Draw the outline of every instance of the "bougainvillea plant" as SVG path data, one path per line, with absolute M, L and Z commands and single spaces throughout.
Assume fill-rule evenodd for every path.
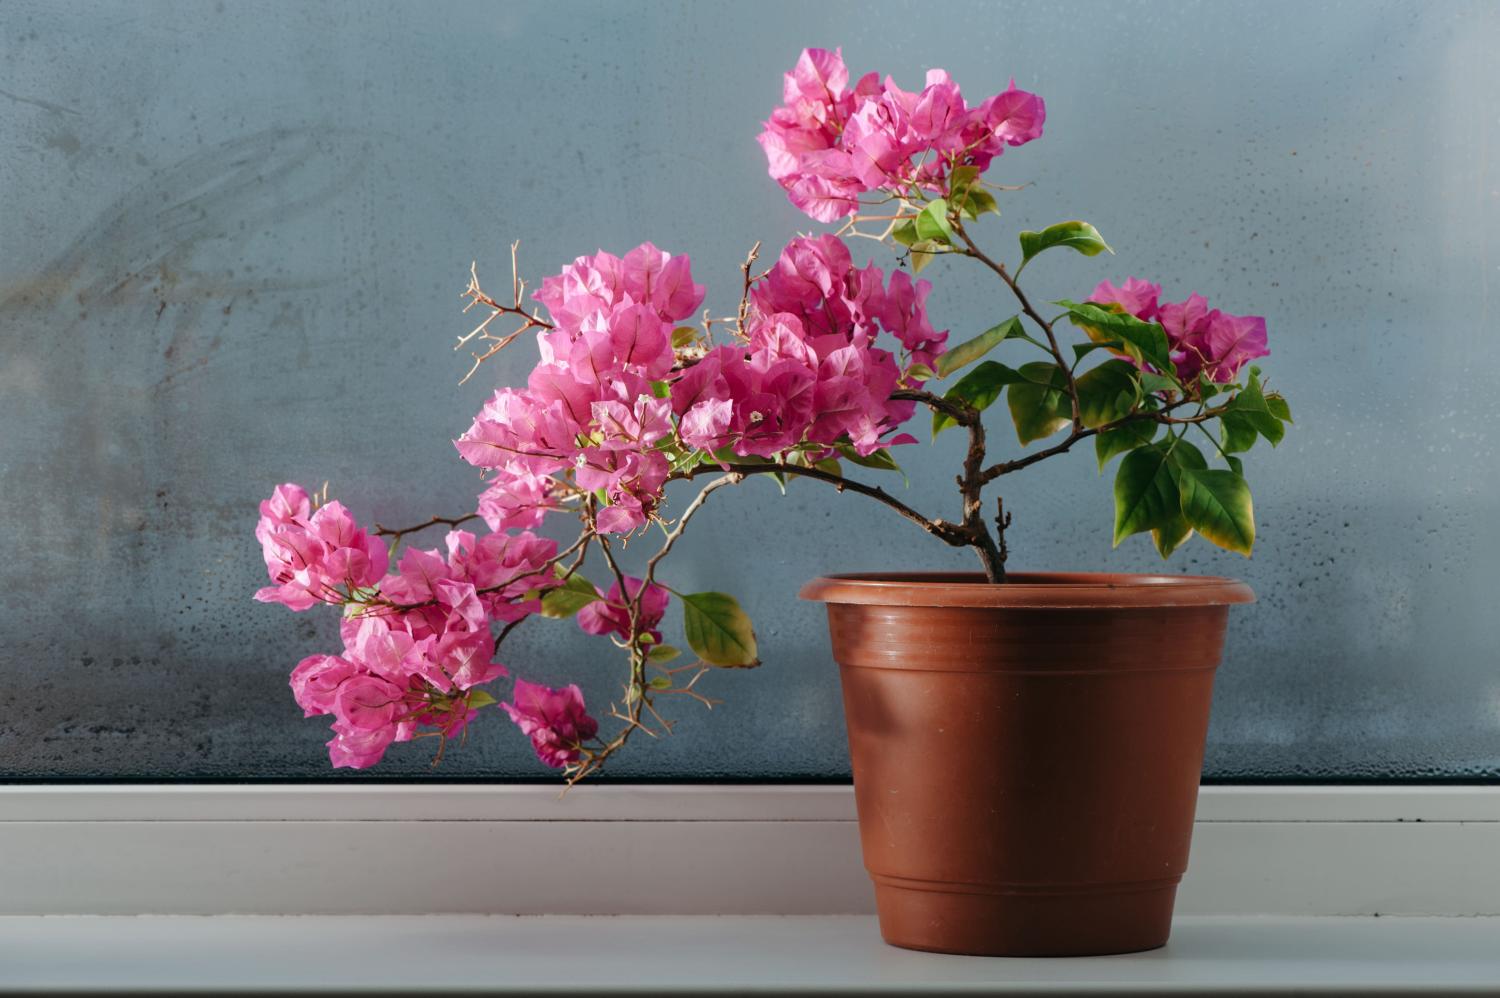
M 731 595 L 674 590 L 662 563 L 710 495 L 753 476 L 814 479 L 880 502 L 946 544 L 975 551 L 990 584 L 1005 583 L 1007 512 L 986 509 L 985 490 L 1006 476 L 1091 440 L 1101 471 L 1114 458 L 1114 541 L 1147 532 L 1164 558 L 1194 535 L 1248 556 L 1256 530 L 1240 455 L 1261 439 L 1280 441 L 1290 410 L 1248 363 L 1267 354 L 1265 320 L 1214 309 L 1199 294 L 1164 302 L 1161 284 L 1133 277 L 1048 305 L 1031 300 L 1018 278 L 1044 251 L 1063 247 L 1091 257 L 1110 250 L 1093 225 L 1075 220 L 1020 234 L 1015 268 L 982 249 L 973 232 L 1015 187 L 987 183 L 983 174 L 999 156 L 1042 136 L 1043 99 L 1012 86 L 972 106 L 940 69 L 915 93 L 870 73 L 852 84 L 839 51 L 806 50 L 784 80 L 783 99 L 758 136 L 772 176 L 804 213 L 838 231 L 793 239 L 763 272 L 752 249 L 735 284 L 739 302 L 730 315 L 699 311 L 705 296 L 686 258 L 643 244 L 625 253 L 579 257 L 527 298 L 512 255 L 512 294 L 503 302 L 485 293 L 471 271 L 467 305 L 487 315 L 458 345 L 480 346 L 469 373 L 524 334 L 533 333 L 539 357 L 524 386 L 498 389 L 456 443 L 459 456 L 488 475 L 474 512 L 398 529 L 363 530 L 343 505 L 288 483 L 263 503 L 257 533 L 273 584 L 255 596 L 300 611 L 321 603 L 342 607 L 342 652 L 306 657 L 291 674 L 293 694 L 308 716 L 332 715 L 334 766 L 373 766 L 392 743 L 431 736 L 441 748 L 483 713 L 508 715 L 543 761 L 573 782 L 597 770 L 636 733 L 670 732 L 666 704 L 684 698 L 713 703 L 697 686 L 710 670 L 758 664 L 754 629 Z M 569 619 L 620 648 L 628 666 L 604 733 L 575 684 L 557 690 L 514 677 L 505 703 L 483 687 L 511 674 L 497 659 L 507 634 L 532 616 Z M 919 410 L 930 413 L 932 436 L 956 427 L 967 433 L 956 518 L 928 517 L 887 490 L 845 474 L 848 467 L 899 472 L 893 449 L 917 441 L 905 428 Z M 928 317 L 929 282 L 908 276 L 945 256 L 973 262 L 995 276 L 1017 312 L 953 347 Z M 988 459 L 985 417 L 1004 396 L 1020 449 L 998 461 Z M 898 268 L 856 267 L 846 238 L 872 238 L 896 250 Z M 680 603 L 687 656 L 666 641 L 660 625 L 672 601 Z M 410 534 L 447 525 L 444 549 L 403 546 Z M 666 503 L 668 484 L 709 479 L 677 510 Z M 638 577 L 620 567 L 625 544 L 651 546 Z M 561 520 L 578 525 L 567 545 L 533 531 Z M 1014 366 L 984 356 L 1001 347 L 1031 358 Z M 458 529 L 477 519 L 489 532 Z

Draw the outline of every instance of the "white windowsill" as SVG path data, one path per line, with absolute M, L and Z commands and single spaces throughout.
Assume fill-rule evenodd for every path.
M 274 993 L 332 991 L 370 993 L 812 994 L 1223 994 L 1492 993 L 1500 983 L 1500 918 L 1380 918 L 1188 917 L 1179 919 L 1166 949 L 1122 956 L 1044 960 L 953 957 L 900 950 L 881 944 L 874 919 L 867 916 L 690 916 L 532 917 L 424 916 L 0 917 L 0 991 Z
M 585 786 L 561 799 L 553 786 L 411 784 L 382 786 L 105 785 L 0 786 L 0 915 L 856 915 L 873 913 L 873 892 L 862 866 L 852 791 L 841 786 Z M 1207 787 L 1200 794 L 1191 857 L 1177 900 L 1178 915 L 1312 915 L 1495 916 L 1500 907 L 1500 787 Z

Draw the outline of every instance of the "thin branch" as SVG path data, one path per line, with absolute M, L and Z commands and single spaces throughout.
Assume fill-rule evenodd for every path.
M 671 479 L 685 480 L 716 471 L 732 472 L 745 475 L 780 473 L 810 478 L 832 484 L 841 491 L 848 490 L 879 501 L 939 539 L 955 546 L 966 546 L 969 542 L 957 525 L 938 519 L 930 519 L 883 490 L 821 469 L 780 463 L 756 464 L 730 463 L 726 465 L 701 465 L 675 475 Z
M 408 527 L 396 529 L 383 527 L 377 521 L 374 532 L 377 536 L 391 537 L 390 550 L 393 553 L 404 537 L 438 525 L 446 525 L 453 528 L 480 517 L 478 513 L 471 513 L 460 517 L 447 517 L 433 516 L 428 521 Z
M 985 572 L 987 580 L 993 583 L 1003 583 L 1005 552 L 995 541 L 984 519 L 982 507 L 983 473 L 986 450 L 986 437 L 981 414 L 975 407 L 961 400 L 949 399 L 922 390 L 899 390 L 891 394 L 892 399 L 917 401 L 948 417 L 968 430 L 968 444 L 961 475 L 956 478 L 962 502 L 962 519 L 958 528 L 966 539 L 964 543 L 975 548 Z
M 987 484 L 997 478 L 1065 452 L 1081 440 L 1134 422 L 1149 421 L 1165 425 L 1190 424 L 1203 423 L 1218 417 L 1227 411 L 1227 406 L 1203 410 L 1188 417 L 1173 417 L 1168 414 L 1178 408 L 1189 403 L 1192 399 L 1181 399 L 1155 411 L 1139 411 L 1095 428 L 1076 428 L 1060 443 L 1010 461 L 1000 462 L 982 471 L 982 481 Z
M 960 219 L 954 218 L 952 222 L 954 230 L 965 244 L 956 251 L 978 261 L 996 273 L 1012 292 L 1025 314 L 1042 329 L 1045 334 L 1050 351 L 1066 378 L 1072 414 L 1072 422 L 1075 430 L 1082 428 L 1081 414 L 1076 383 L 1072 371 L 1061 350 L 1051 322 L 1047 320 L 1035 309 L 1025 293 L 1003 264 L 992 259 L 980 249 L 964 228 Z
M 762 243 L 758 240 L 750 250 L 741 268 L 743 275 L 743 288 L 738 310 L 737 324 L 742 337 L 745 333 L 744 326 L 749 314 L 750 306 L 750 296 L 753 283 L 758 279 L 751 276 L 752 268 L 759 255 Z
M 716 490 L 742 482 L 746 476 L 742 473 L 730 472 L 710 482 L 701 489 L 698 494 L 684 510 L 673 529 L 668 532 L 659 550 L 648 560 L 645 578 L 646 585 L 654 580 L 657 566 L 670 551 L 683 532 L 689 520 L 704 504 L 709 496 Z
M 511 244 L 512 278 L 512 303 L 508 305 L 498 301 L 482 290 L 477 275 L 477 263 L 471 263 L 471 280 L 460 296 L 470 299 L 462 311 L 467 312 L 478 304 L 491 309 L 490 314 L 466 335 L 459 337 L 454 349 L 460 349 L 477 338 L 482 341 L 490 341 L 491 345 L 485 352 L 472 354 L 474 362 L 459 384 L 466 383 L 485 361 L 497 354 L 522 334 L 532 329 L 553 329 L 553 324 L 541 318 L 539 312 L 526 310 L 522 303 L 526 285 L 519 275 L 517 256 L 519 241 Z M 489 325 L 502 315 L 521 319 L 521 325 L 512 332 L 502 335 L 491 334 L 488 330 Z

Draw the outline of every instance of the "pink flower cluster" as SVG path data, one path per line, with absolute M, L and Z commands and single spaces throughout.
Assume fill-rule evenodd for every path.
M 461 732 L 474 712 L 468 705 L 470 689 L 508 674 L 493 658 L 492 622 L 511 622 L 540 610 L 539 592 L 557 583 L 551 565 L 557 542 L 527 532 L 475 534 L 455 529 L 446 536 L 447 551 L 409 549 L 389 576 L 385 547 L 362 531 L 341 504 L 329 503 L 310 514 L 310 499 L 300 486 L 281 485 L 263 505 L 258 529 L 273 585 L 256 596 L 301 611 L 318 602 L 345 603 L 347 610 L 341 625 L 342 653 L 307 657 L 292 671 L 291 688 L 306 716 L 332 715 L 335 737 L 328 743 L 332 764 L 363 769 L 379 761 L 391 743 L 413 739 L 424 727 L 449 738 Z
M 656 444 L 672 431 L 669 404 L 653 395 L 652 382 L 665 378 L 674 366 L 673 325 L 693 314 L 703 299 L 703 288 L 692 281 L 688 257 L 672 257 L 646 242 L 621 258 L 605 252 L 579 258 L 559 275 L 545 280 L 535 298 L 547 307 L 556 326 L 539 337 L 541 357 L 524 390 L 500 389 L 455 446 L 467 462 L 493 471 L 492 484 L 480 498 L 479 510 L 493 530 L 537 525 L 567 491 L 556 476 L 571 469 L 579 490 L 604 492 L 608 505 L 597 518 L 600 532 L 626 532 L 645 524 L 658 502 L 670 466 Z
M 900 190 L 914 185 L 946 195 L 946 178 L 958 166 L 972 166 L 982 171 L 1009 146 L 1020 146 L 1041 136 L 1046 111 L 1042 98 L 1011 86 L 971 108 L 945 70 L 930 70 L 921 92 L 902 91 L 888 76 L 883 86 L 873 71 L 851 85 L 840 50 L 806 49 L 784 79 L 782 106 L 774 110 L 758 139 L 768 159 L 770 174 L 787 192 L 792 203 L 816 220 L 828 222 L 857 212 L 859 196 L 875 190 Z
M 1178 376 L 1185 382 L 1196 379 L 1201 373 L 1217 384 L 1233 382 L 1245 362 L 1269 355 L 1265 318 L 1257 316 L 1238 316 L 1209 308 L 1204 296 L 1193 293 L 1184 302 L 1160 303 L 1161 285 L 1130 277 L 1119 287 L 1104 280 L 1092 291 L 1089 301 L 1099 304 L 1116 304 L 1125 312 L 1144 321 L 1159 323 L 1165 330 Z
M 767 457 L 807 442 L 829 449 L 845 440 L 862 455 L 912 438 L 890 436 L 914 411 L 914 403 L 889 400 L 898 385 L 916 385 L 944 348 L 947 332 L 934 330 L 925 308 L 930 285 L 894 271 L 888 285 L 880 267 L 855 268 L 846 245 L 834 235 L 794 240 L 753 289 L 744 342 L 712 348 L 706 355 L 679 366 L 671 342 L 673 324 L 693 313 L 703 299 L 703 288 L 692 281 L 686 257 L 673 257 L 646 243 L 621 258 L 604 252 L 581 258 L 544 282 L 536 298 L 548 307 L 556 328 L 539 335 L 541 359 L 524 390 L 499 389 L 455 445 L 466 461 L 492 472 L 491 484 L 480 497 L 479 511 L 494 530 L 535 526 L 569 494 L 598 493 L 605 499 L 596 521 L 600 533 L 629 532 L 646 523 L 659 503 L 671 467 L 662 445 Z M 883 329 L 900 343 L 900 356 L 873 344 Z
M 378 538 L 368 536 L 339 502 L 330 502 L 313 512 L 309 495 L 299 485 L 287 484 L 276 487 L 271 498 L 259 504 L 261 515 L 255 531 L 272 584 L 255 593 L 257 601 L 281 603 L 298 612 L 321 602 L 343 603 L 352 590 L 373 585 L 385 574 L 388 564 L 387 550 Z
M 582 630 L 593 635 L 615 634 L 622 640 L 629 640 L 631 635 L 627 600 L 617 582 L 596 601 L 585 606 L 578 612 L 578 623 Z M 670 594 L 661 586 L 650 584 L 641 596 L 636 624 L 639 631 L 649 635 L 653 644 L 660 644 L 663 635 L 657 628 L 669 604 Z M 628 575 L 625 580 L 629 599 L 634 599 L 641 590 L 643 580 Z
M 893 272 L 888 287 L 880 267 L 854 268 L 847 246 L 833 235 L 793 240 L 753 290 L 747 326 L 748 346 L 718 346 L 678 378 L 671 388 L 671 409 L 680 419 L 680 435 L 687 444 L 711 452 L 729 447 L 737 455 L 771 456 L 803 442 L 822 445 L 825 453 L 845 438 L 861 456 L 914 438 L 887 436 L 914 413 L 914 404 L 889 399 L 913 365 L 929 366 L 944 347 L 947 333 L 934 331 L 924 307 L 930 287 L 926 281 L 914 282 L 903 272 Z M 891 352 L 872 345 L 881 329 L 891 332 L 903 345 L 904 364 Z M 923 382 L 913 375 L 906 382 L 915 387 Z
M 598 731 L 597 721 L 585 712 L 582 694 L 576 685 L 555 689 L 517 679 L 512 702 L 500 704 L 515 724 L 528 736 L 539 759 L 546 765 L 560 768 L 579 759 L 581 743 L 593 737 Z

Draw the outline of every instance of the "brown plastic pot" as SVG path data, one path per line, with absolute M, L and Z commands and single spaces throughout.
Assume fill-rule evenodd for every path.
M 840 666 L 864 861 L 875 885 L 882 936 L 896 946 L 949 953 L 1026 956 L 1107 954 L 1156 948 L 1168 939 L 1176 888 L 1186 868 L 1215 670 L 1220 660 L 1229 605 L 1254 601 L 1248 585 L 1224 578 L 1101 574 L 1013 574 L 1006 585 L 987 585 L 978 574 L 833 575 L 806 584 L 800 596 L 827 603 L 834 656 Z

